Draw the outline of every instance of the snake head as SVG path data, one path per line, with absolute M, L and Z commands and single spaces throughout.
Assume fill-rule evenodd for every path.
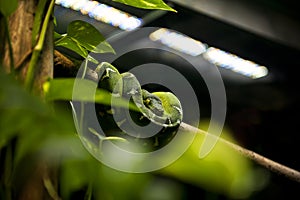
M 151 93 L 156 96 L 161 100 L 163 109 L 164 111 L 164 116 L 166 116 L 168 120 L 168 122 L 167 120 L 168 125 L 174 126 L 178 125 L 182 122 L 183 116 L 183 112 L 181 104 L 179 100 L 173 93 L 169 92 L 153 92 L 155 93 Z
M 161 116 L 163 116 L 164 112 L 164 109 L 161 101 L 160 98 L 155 95 L 151 93 L 146 90 L 142 89 L 142 93 L 143 101 L 144 105 L 149 109 L 156 115 Z

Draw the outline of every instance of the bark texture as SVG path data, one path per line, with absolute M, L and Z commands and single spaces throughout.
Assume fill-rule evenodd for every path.
M 23 58 L 23 64 L 18 66 L 23 68 L 23 73 L 20 78 L 24 77 L 29 61 L 29 55 L 28 59 L 24 59 L 24 55 L 28 55 L 32 50 L 32 33 L 35 8 L 36 10 L 37 1 L 33 0 L 20 0 L 17 10 L 9 17 L 9 21 L 10 33 L 12 45 L 14 62 L 19 63 Z M 10 61 L 9 57 L 8 44 L 5 45 L 4 62 L 5 71 L 9 71 Z
M 19 0 L 18 8 L 9 18 L 9 28 L 13 53 L 14 67 L 16 70 L 16 78 L 22 82 L 25 80 L 26 74 L 34 46 L 32 43 L 32 33 L 36 8 L 37 10 L 38 0 Z M 24 162 L 23 169 L 21 170 L 22 174 L 15 174 L 15 182 L 13 183 L 14 189 L 13 199 L 30 200 L 53 199 L 49 194 L 45 185 L 45 177 L 55 185 L 56 185 L 56 176 L 54 175 L 55 169 L 49 165 L 49 161 L 45 161 L 37 158 L 33 163 L 28 160 Z M 51 20 L 48 27 L 45 41 L 43 49 L 40 55 L 34 81 L 34 92 L 42 96 L 42 86 L 45 81 L 53 77 L 53 21 Z M 0 42 L 3 44 L 0 49 L 1 57 L 1 62 L 6 72 L 10 73 L 10 58 L 9 47 L 3 29 L 1 28 L 0 35 Z M 1 27 L 2 27 L 2 20 L 5 19 L 1 16 Z M 29 168 L 25 169 L 27 164 Z

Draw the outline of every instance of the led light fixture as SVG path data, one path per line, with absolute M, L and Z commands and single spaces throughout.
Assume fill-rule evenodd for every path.
M 251 61 L 243 59 L 237 56 L 213 47 L 211 47 L 207 49 L 207 51 L 202 56 L 210 62 L 220 67 L 224 68 L 229 69 L 235 72 L 254 79 L 260 78 L 265 76 L 268 74 L 268 70 L 265 66 L 261 66 Z
M 127 30 L 128 31 L 133 30 L 141 26 L 143 20 L 127 13 L 110 6 L 103 4 L 99 3 L 98 1 L 84 0 L 56 0 L 55 2 L 57 5 L 77 11 L 81 12 L 83 15 L 87 15 L 92 18 L 119 28 L 123 30 Z
M 152 41 L 158 41 L 165 45 L 178 51 L 187 54 L 194 56 L 197 56 L 201 54 L 206 51 L 206 45 L 194 39 L 179 33 L 165 28 L 161 28 L 150 34 L 149 37 Z

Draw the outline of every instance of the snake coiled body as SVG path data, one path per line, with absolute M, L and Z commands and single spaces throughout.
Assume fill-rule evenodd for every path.
M 135 130 L 135 125 L 129 122 L 134 121 L 137 126 L 145 126 L 151 122 L 157 126 L 160 131 L 153 137 L 150 137 L 146 139 L 142 138 L 138 138 L 140 143 L 145 146 L 158 148 L 167 143 L 175 134 L 182 120 L 183 114 L 182 107 L 178 98 L 172 92 L 149 92 L 141 87 L 141 86 L 135 75 L 129 72 L 121 73 L 113 66 L 107 62 L 103 62 L 94 70 L 98 75 L 98 87 L 107 90 L 111 93 L 113 98 L 121 98 L 126 99 L 131 102 L 136 106 L 138 111 L 128 111 L 128 109 L 115 107 L 112 111 L 112 107 L 98 106 L 97 109 L 99 112 L 99 123 L 109 128 L 107 128 L 114 136 L 117 132 L 124 136 L 124 132 L 137 131 L 141 131 L 141 129 Z M 111 118 L 113 114 L 114 119 Z M 137 138 L 134 138 L 135 142 Z M 162 143 L 162 138 L 164 138 Z

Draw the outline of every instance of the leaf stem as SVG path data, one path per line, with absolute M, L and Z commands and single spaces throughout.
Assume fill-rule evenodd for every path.
M 43 176 L 43 180 L 44 186 L 50 196 L 53 200 L 61 200 L 61 199 L 58 194 L 51 180 L 50 180 L 49 176 L 45 176 L 44 178 Z
M 84 79 L 86 74 L 88 63 L 88 59 L 86 59 L 85 62 L 83 72 L 81 78 L 82 79 Z
M 243 156 L 248 158 L 260 165 L 270 170 L 286 177 L 290 179 L 300 183 L 300 172 L 288 167 L 281 164 L 265 157 L 259 154 L 240 146 L 236 144 L 230 142 L 222 138 L 218 138 L 218 141 L 223 143 L 224 144 L 225 144 L 242 155 Z M 213 137 L 218 137 L 214 135 L 203 130 L 197 128 L 185 123 L 181 123 L 180 128 L 182 131 L 189 132 L 206 135 L 209 135 Z
M 92 181 L 90 181 L 88 185 L 88 187 L 84 197 L 84 200 L 91 200 L 92 199 L 92 195 L 93 187 Z
M 53 9 L 55 1 L 53 0 L 51 0 L 50 4 L 45 17 L 43 24 L 41 29 L 40 36 L 36 45 L 34 48 L 31 59 L 29 65 L 26 77 L 25 78 L 25 87 L 30 91 L 32 90 L 34 79 L 37 63 L 38 60 L 41 52 L 43 48 L 45 37 L 48 26 Z

